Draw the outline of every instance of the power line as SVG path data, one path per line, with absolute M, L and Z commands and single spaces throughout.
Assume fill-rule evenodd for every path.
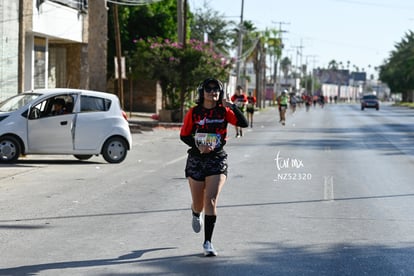
M 351 0 L 334 0 L 337 2 L 342 2 L 352 4 L 368 6 L 375 7 L 385 8 L 400 9 L 405 9 L 403 10 L 410 9 L 414 9 L 414 7 L 412 6 L 399 6 L 391 4 L 386 4 L 369 2 L 365 1 Z
M 147 5 L 163 1 L 161 0 L 108 0 L 106 1 L 115 4 L 129 6 L 136 6 Z

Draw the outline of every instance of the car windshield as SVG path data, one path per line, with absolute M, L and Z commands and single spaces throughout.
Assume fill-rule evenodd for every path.
M 42 95 L 40 94 L 28 93 L 30 94 L 20 94 L 7 99 L 4 101 L 0 103 L 0 112 L 9 112 L 14 111 L 29 103 L 40 96 Z
M 374 95 L 367 95 L 363 96 L 364 101 L 365 100 L 376 99 L 378 98 Z

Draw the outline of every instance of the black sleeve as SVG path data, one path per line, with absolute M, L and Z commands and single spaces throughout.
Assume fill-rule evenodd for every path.
M 192 148 L 196 148 L 194 137 L 191 135 L 187 136 L 180 136 L 181 141 L 182 141 L 190 147 Z
M 246 118 L 240 109 L 234 104 L 231 107 L 232 111 L 234 112 L 237 119 L 237 123 L 236 125 L 243 128 L 248 127 L 248 122 Z

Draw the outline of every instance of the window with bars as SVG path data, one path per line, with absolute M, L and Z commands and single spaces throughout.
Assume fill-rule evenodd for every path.
M 79 10 L 83 12 L 86 12 L 88 8 L 88 0 L 49 0 L 50 2 L 54 2 Z M 38 3 L 37 6 L 40 6 L 41 3 L 45 1 L 43 0 L 37 0 Z

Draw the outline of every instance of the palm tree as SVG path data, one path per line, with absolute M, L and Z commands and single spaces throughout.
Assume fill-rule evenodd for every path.
M 278 61 L 280 60 L 282 52 L 282 46 L 283 48 L 281 37 L 280 39 L 279 31 L 278 31 L 274 29 L 267 29 L 265 32 L 265 36 L 267 37 L 266 41 L 267 45 L 268 53 L 272 58 L 273 56 L 276 58 L 276 62 L 274 64 L 274 70 L 273 81 L 276 82 L 277 68 Z
M 358 66 L 354 64 L 353 67 L 355 72 L 359 72 L 359 67 Z
M 247 62 L 248 61 L 252 62 L 255 74 L 256 80 L 256 94 L 258 107 L 262 107 L 263 93 L 265 91 L 266 77 L 266 57 L 268 50 L 273 54 L 279 55 L 281 52 L 281 40 L 276 38 L 277 31 L 268 29 L 264 31 L 253 31 L 256 28 L 251 28 L 252 31 L 247 34 L 245 37 L 249 38 L 250 45 L 252 46 L 250 49 L 246 50 L 243 56 Z
M 339 69 L 338 68 L 338 62 L 337 64 L 336 60 L 331 60 L 328 65 L 328 69 L 335 70 Z
M 289 72 L 291 69 L 292 62 L 291 61 L 288 57 L 286 57 L 281 60 L 281 69 L 283 73 L 285 81 L 285 83 L 288 77 Z
M 257 40 L 256 33 L 256 28 L 252 22 L 247 20 L 243 22 L 243 34 L 243 52 L 240 57 L 236 57 L 241 60 L 242 64 L 242 74 L 241 78 L 242 80 L 246 80 L 247 76 L 247 61 L 251 61 L 252 59 L 253 54 L 254 50 L 256 47 Z M 236 43 L 236 40 L 234 40 L 234 43 Z M 235 38 L 238 39 L 238 36 Z

